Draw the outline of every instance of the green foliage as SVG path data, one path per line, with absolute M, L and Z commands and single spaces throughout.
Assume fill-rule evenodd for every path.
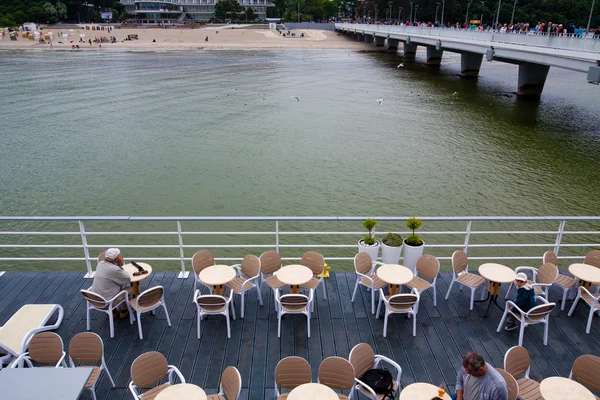
M 242 8 L 237 0 L 219 0 L 215 5 L 215 10 L 214 17 L 218 20 L 223 20 L 228 19 L 235 20 L 239 19 L 237 13 L 242 12 Z
M 376 241 L 373 229 L 377 224 L 376 220 L 372 218 L 367 218 L 363 223 L 363 225 L 369 232 L 367 236 L 365 236 L 363 240 L 365 244 L 369 245 L 373 245 L 377 242 Z
M 254 11 L 252 7 L 248 7 L 245 12 L 246 20 L 248 21 L 252 21 L 256 19 L 256 14 L 255 16 Z
M 64 20 L 79 21 L 100 21 L 99 11 L 113 11 L 113 19 L 117 20 L 126 18 L 125 6 L 118 0 L 0 0 L 0 26 L 9 25 L 20 25 L 25 22 L 44 23 L 52 23 Z
M 419 236 L 415 234 L 414 234 L 407 237 L 404 242 L 408 245 L 413 246 L 419 246 L 423 245 L 423 242 Z
M 365 235 L 363 239 L 363 243 L 366 245 L 374 245 L 376 244 L 376 240 L 375 237 L 372 237 L 368 235 Z
M 388 246 L 393 247 L 398 247 L 402 246 L 403 242 L 401 235 L 393 233 L 389 232 L 391 233 L 386 234 L 382 240 L 383 243 Z

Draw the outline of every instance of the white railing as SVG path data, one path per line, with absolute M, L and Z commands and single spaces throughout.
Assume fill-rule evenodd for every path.
M 363 24 L 335 23 L 336 29 L 343 29 L 363 31 L 421 35 L 434 37 L 440 39 L 449 38 L 502 43 L 536 47 L 577 51 L 596 53 L 600 53 L 600 40 L 591 36 L 584 38 L 571 36 L 538 34 L 530 33 L 526 34 L 510 33 L 503 33 L 495 31 L 473 31 L 462 29 L 406 26 Z
M 206 249 L 228 251 L 225 257 L 215 258 L 224 261 L 239 261 L 251 249 L 286 251 L 309 249 L 329 249 L 332 255 L 324 254 L 327 261 L 348 261 L 353 259 L 357 240 L 365 235 L 365 231 L 315 230 L 316 225 L 332 226 L 349 225 L 359 228 L 365 217 L 342 217 L 314 216 L 300 217 L 284 216 L 262 217 L 258 216 L 186 217 L 136 217 L 132 216 L 78 217 L 22 217 L 0 216 L 0 263 L 40 261 L 85 262 L 87 269 L 86 277 L 93 277 L 92 263 L 100 252 L 109 247 L 118 247 L 126 249 L 159 249 L 170 252 L 172 256 L 127 257 L 142 261 L 178 261 L 181 267 L 180 278 L 187 278 L 186 262 L 192 259 L 184 254 L 186 249 Z M 591 249 L 600 247 L 600 241 L 594 239 L 600 236 L 600 216 L 569 217 L 565 216 L 519 217 L 460 216 L 456 217 L 420 217 L 428 229 L 417 232 L 425 239 L 427 249 L 441 260 L 448 260 L 452 251 L 459 249 L 486 252 L 479 255 L 470 253 L 469 258 L 475 260 L 540 260 L 544 250 L 552 249 L 558 255 L 561 249 L 568 249 L 571 254 L 561 255 L 558 259 L 581 259 Z M 409 234 L 405 227 L 406 217 L 374 217 L 383 228 L 379 232 L 391 231 L 403 235 Z M 111 227 L 100 230 L 88 230 L 90 225 L 142 225 L 152 229 L 161 224 L 160 230 L 115 230 Z M 62 249 L 77 249 L 83 256 L 45 256 L 37 253 L 44 250 L 56 252 Z M 89 239 L 120 236 L 130 239 L 91 244 Z M 197 239 L 190 243 L 184 238 L 213 237 L 213 244 Z M 154 243 L 140 243 L 141 237 L 154 237 Z M 209 230 L 194 229 L 196 224 L 211 225 Z M 229 239 L 243 237 L 243 243 L 226 243 Z M 78 229 L 58 230 L 63 224 L 72 225 Z M 223 225 L 233 224 L 238 230 L 223 230 Z M 299 260 L 299 256 L 284 256 L 283 260 Z M 9 241 L 13 237 L 27 238 L 18 243 Z M 249 225 L 254 229 L 239 230 L 240 225 Z M 581 243 L 573 238 L 583 238 L 588 241 Z M 491 249 L 497 249 L 501 254 L 492 254 Z M 35 230 L 41 224 L 45 230 Z M 280 229 L 282 224 L 287 225 L 285 230 Z M 314 229 L 298 229 L 299 226 Z M 184 230 L 184 223 L 190 226 Z M 442 255 L 444 250 L 450 254 Z M 11 230 L 2 230 L 8 226 Z M 15 254 L 7 256 L 7 252 Z

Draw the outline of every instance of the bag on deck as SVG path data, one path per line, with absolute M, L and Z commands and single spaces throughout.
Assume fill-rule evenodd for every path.
M 390 399 L 394 399 L 395 395 L 395 392 L 393 388 L 393 378 L 391 373 L 386 369 L 371 369 L 366 371 L 360 379 L 364 383 L 370 387 L 375 393 L 384 395 L 382 400 Z

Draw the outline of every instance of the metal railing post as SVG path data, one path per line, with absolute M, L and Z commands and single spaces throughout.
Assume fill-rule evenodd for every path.
M 91 263 L 88 246 L 84 223 L 84 222 L 80 220 L 78 221 L 79 225 L 81 238 L 84 252 L 84 254 L 86 261 L 87 272 L 84 278 L 92 278 L 94 277 L 94 273 L 92 270 Z
M 276 241 L 276 250 L 279 254 L 279 222 L 277 219 L 275 222 Z
M 181 267 L 181 271 L 178 275 L 179 280 L 180 279 L 186 279 L 189 275 L 189 271 L 186 271 L 184 256 L 184 252 L 182 234 L 181 221 L 178 220 L 177 223 L 178 240 L 179 244 L 180 256 Z
M 472 221 L 468 221 L 466 230 L 464 248 L 464 252 L 467 253 L 470 237 L 470 236 Z
M 555 244 L 554 249 L 554 253 L 558 256 L 559 251 L 561 242 L 562 241 L 562 237 L 566 223 L 566 222 L 567 221 L 563 220 L 559 223 L 559 230 L 558 230 Z

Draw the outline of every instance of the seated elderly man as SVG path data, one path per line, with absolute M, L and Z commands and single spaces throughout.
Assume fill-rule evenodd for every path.
M 92 286 L 89 290 L 100 295 L 105 299 L 108 300 L 114 297 L 122 290 L 122 285 L 130 284 L 130 275 L 122 269 L 123 261 L 123 256 L 118 248 L 109 248 L 105 253 L 105 259 L 101 261 L 97 264 L 96 270 Z
M 464 356 L 462 366 L 457 375 L 456 386 L 456 394 L 451 396 L 455 400 L 508 400 L 508 390 L 506 382 L 503 377 L 476 352 L 469 352 Z

